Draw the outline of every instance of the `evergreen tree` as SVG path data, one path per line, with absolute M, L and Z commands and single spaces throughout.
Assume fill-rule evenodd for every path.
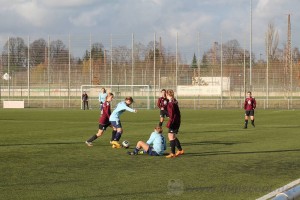
M 191 64 L 190 67 L 193 68 L 197 68 L 198 67 L 197 62 L 196 56 L 194 52 L 194 54 L 193 59 Z

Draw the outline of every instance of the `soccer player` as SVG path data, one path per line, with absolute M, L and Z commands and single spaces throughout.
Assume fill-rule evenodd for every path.
M 136 113 L 138 111 L 129 107 L 133 102 L 134 102 L 132 97 L 126 97 L 125 100 L 117 104 L 116 108 L 115 109 L 110 116 L 109 121 L 110 121 L 112 125 L 114 130 L 112 134 L 112 139 L 111 143 L 113 148 L 121 148 L 121 143 L 120 145 L 119 141 L 123 132 L 122 124 L 121 123 L 120 119 L 120 115 L 127 110 L 127 111 Z
M 101 88 L 101 92 L 99 94 L 99 100 L 100 106 L 101 114 L 103 114 L 103 106 L 102 106 L 106 99 L 107 93 L 106 94 L 106 89 L 105 88 Z
M 136 147 L 133 152 L 128 152 L 129 155 L 138 155 L 141 148 L 143 149 L 142 154 L 146 153 L 151 156 L 159 156 L 163 155 L 163 154 L 166 149 L 166 142 L 164 137 L 162 134 L 163 130 L 161 126 L 156 126 L 154 130 L 155 131 L 151 133 L 150 137 L 146 143 L 142 141 L 138 141 Z
M 159 126 L 162 126 L 164 121 L 164 118 L 167 117 L 168 117 L 167 108 L 168 101 L 169 101 L 166 96 L 166 91 L 167 90 L 163 89 L 161 91 L 161 96 L 159 99 L 158 97 L 157 106 L 160 110 L 160 119 Z
M 174 97 L 174 91 L 172 90 L 167 90 L 166 93 L 166 95 L 169 101 L 167 105 L 167 110 L 169 115 L 169 119 L 167 125 L 166 125 L 169 129 L 168 134 L 168 138 L 170 142 L 171 152 L 166 158 L 173 158 L 180 155 L 184 154 L 184 152 L 182 148 L 179 140 L 176 135 L 177 135 L 181 122 L 181 114 L 179 109 L 178 102 Z M 176 146 L 178 150 L 175 155 L 175 148 Z
M 247 129 L 249 116 L 250 116 L 252 126 L 255 127 L 254 120 L 254 110 L 256 107 L 256 101 L 254 97 L 252 97 L 252 95 L 251 91 L 248 91 L 247 94 L 247 98 L 245 100 L 244 104 L 245 114 L 245 118 L 244 129 Z
M 108 93 L 106 100 L 103 104 L 103 114 L 100 116 L 99 121 L 99 126 L 98 133 L 94 135 L 89 139 L 85 142 L 88 146 L 93 146 L 92 142 L 98 138 L 98 137 L 102 136 L 104 132 L 108 126 L 111 126 L 111 123 L 109 122 L 109 118 L 111 114 L 111 109 L 110 102 L 113 100 L 114 96 L 112 93 Z M 113 132 L 115 131 L 114 129 Z

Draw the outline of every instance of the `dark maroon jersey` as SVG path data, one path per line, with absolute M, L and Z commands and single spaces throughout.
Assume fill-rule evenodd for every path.
M 167 106 L 169 101 L 168 99 L 164 97 L 160 97 L 157 102 L 157 107 L 161 110 L 167 110 Z
M 256 102 L 255 98 L 251 97 L 247 97 L 245 100 L 244 105 L 244 109 L 247 110 L 254 110 L 256 107 Z
M 103 112 L 100 118 L 99 119 L 99 124 L 100 124 L 104 125 L 109 123 L 109 118 L 111 114 L 111 108 L 110 103 L 106 101 L 107 102 L 105 102 L 102 104 Z
M 167 110 L 169 115 L 169 119 L 167 124 L 166 127 L 172 129 L 179 129 L 181 121 L 181 114 L 179 109 L 178 102 L 176 99 L 172 99 L 168 102 L 167 106 Z

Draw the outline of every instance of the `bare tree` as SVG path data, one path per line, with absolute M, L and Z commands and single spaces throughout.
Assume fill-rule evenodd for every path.
M 27 59 L 27 52 L 28 48 L 25 43 L 23 39 L 19 37 L 12 37 L 6 42 L 3 48 L 4 49 L 2 54 L 3 56 L 3 62 L 6 64 L 4 65 L 8 65 L 8 61 L 12 70 L 16 69 L 14 70 L 23 69 L 19 67 L 24 67 L 28 65 L 26 65 Z M 9 57 L 9 61 L 8 60 Z
M 30 44 L 30 63 L 32 66 L 36 66 L 42 63 L 44 63 L 48 55 L 46 55 L 47 51 L 46 52 L 47 45 L 46 41 L 43 39 L 39 39 L 34 41 Z
M 62 66 L 68 64 L 69 56 L 69 51 L 64 43 L 60 40 L 55 40 L 57 41 L 52 41 L 50 44 L 50 55 L 51 63 L 55 64 L 55 66 L 59 67 L 61 64 Z

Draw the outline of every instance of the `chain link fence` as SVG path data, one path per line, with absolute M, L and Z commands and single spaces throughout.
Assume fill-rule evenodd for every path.
M 80 86 L 85 85 L 109 85 L 149 85 L 151 103 L 150 108 L 155 108 L 155 104 L 162 88 L 174 89 L 180 102 L 181 108 L 198 109 L 208 108 L 213 109 L 241 108 L 247 91 L 251 90 L 258 103 L 258 108 L 269 109 L 300 109 L 300 67 L 298 53 L 293 51 L 292 56 L 288 57 L 284 50 L 278 57 L 270 59 L 270 55 L 265 55 L 266 50 L 262 49 L 258 52 L 249 53 L 248 45 L 242 46 L 239 42 L 224 35 L 220 39 L 204 38 L 198 33 L 187 35 L 170 35 L 154 33 L 152 38 L 146 38 L 142 35 L 130 34 L 67 35 L 42 37 L 20 36 L 9 37 L 0 39 L 1 58 L 0 67 L 0 106 L 3 107 L 3 101 L 10 101 L 25 100 L 25 107 L 50 108 L 81 108 L 81 95 Z M 89 98 L 95 106 L 98 97 L 94 95 Z

